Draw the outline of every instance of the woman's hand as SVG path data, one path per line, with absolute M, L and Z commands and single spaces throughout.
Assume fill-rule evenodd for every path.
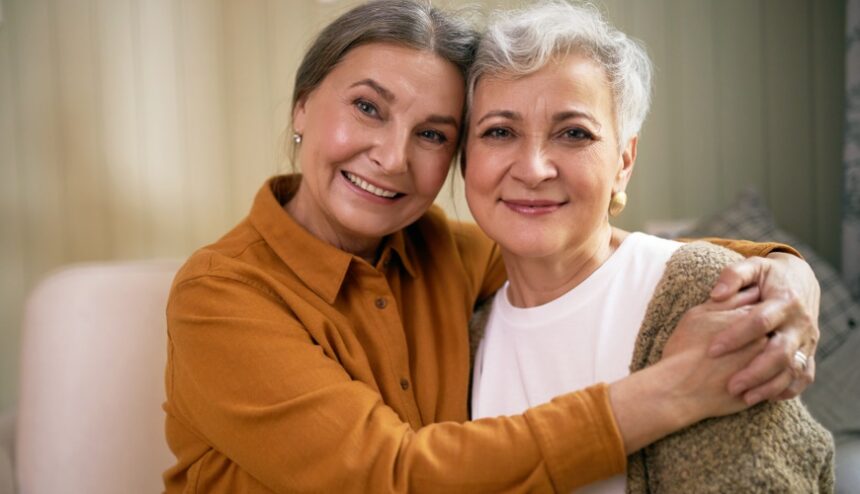
M 678 399 L 689 400 L 690 414 L 697 420 L 709 417 L 727 415 L 747 408 L 748 404 L 735 394 L 729 392 L 727 383 L 739 370 L 749 366 L 768 346 L 768 338 L 764 336 L 754 339 L 735 351 L 718 356 L 709 356 L 709 349 L 713 344 L 713 340 L 727 328 L 749 319 L 756 309 L 755 303 L 760 297 L 759 288 L 754 286 L 736 293 L 719 303 L 712 300 L 687 310 L 664 347 L 661 361 L 672 365 L 673 389 L 677 391 Z
M 718 357 L 709 356 L 708 351 L 715 336 L 721 333 L 726 327 L 750 316 L 760 295 L 757 286 L 734 294 L 721 302 L 709 301 L 687 311 L 664 347 L 661 361 L 610 384 L 610 402 L 628 454 L 667 435 L 706 418 L 735 413 L 750 406 L 742 399 L 729 393 L 727 384 L 731 376 L 750 364 L 767 347 L 768 339 L 762 336 L 748 343 L 740 349 Z
M 772 253 L 767 258 L 752 257 L 729 266 L 723 271 L 711 294 L 713 301 L 725 300 L 746 286 L 757 285 L 761 292 L 761 303 L 757 304 L 748 317 L 737 320 L 713 340 L 709 355 L 714 357 L 736 350 L 765 335 L 770 336 L 763 352 L 729 381 L 729 392 L 741 396 L 750 405 L 766 399 L 788 399 L 797 396 L 814 380 L 815 372 L 814 354 L 819 340 L 818 317 L 820 288 L 814 274 L 808 264 L 798 257 L 783 253 Z M 796 356 L 797 351 L 806 356 L 805 366 L 800 356 Z

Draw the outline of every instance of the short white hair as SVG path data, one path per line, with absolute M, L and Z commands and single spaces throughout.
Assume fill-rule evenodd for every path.
M 650 107 L 652 70 L 652 64 L 642 44 L 613 27 L 593 4 L 574 4 L 558 0 L 550 0 L 517 10 L 495 12 L 490 19 L 485 33 L 478 47 L 475 60 L 469 72 L 467 101 L 470 109 L 478 80 L 484 76 L 521 77 L 538 71 L 552 61 L 566 56 L 573 51 L 583 53 L 601 66 L 605 71 L 611 90 L 616 121 L 616 134 L 622 149 L 628 140 L 638 133 Z

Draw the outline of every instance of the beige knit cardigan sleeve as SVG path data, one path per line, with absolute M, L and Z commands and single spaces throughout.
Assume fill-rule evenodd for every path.
M 734 415 L 706 420 L 671 435 L 630 456 L 628 460 L 627 493 L 721 493 L 744 492 L 804 493 L 833 492 L 833 442 L 831 434 L 813 419 L 799 399 L 772 403 L 766 402 Z M 638 336 L 630 369 L 634 372 L 658 361 L 667 340 L 683 314 L 690 308 L 707 300 L 711 289 L 724 266 L 741 258 L 738 254 L 704 242 L 695 242 L 681 247 L 671 258 L 650 302 Z

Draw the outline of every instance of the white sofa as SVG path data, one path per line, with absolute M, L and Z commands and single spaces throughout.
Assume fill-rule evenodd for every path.
M 75 493 L 100 494 L 162 492 L 161 474 L 173 461 L 164 440 L 162 403 L 166 347 L 165 304 L 173 276 L 181 263 L 177 261 L 144 261 L 73 266 L 57 272 L 45 279 L 29 297 L 25 312 L 22 339 L 19 401 L 16 414 L 7 412 L 0 422 L 0 494 L 19 492 L 23 494 Z

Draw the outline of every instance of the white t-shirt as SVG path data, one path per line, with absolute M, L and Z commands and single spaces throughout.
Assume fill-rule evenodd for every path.
M 547 304 L 529 308 L 518 308 L 511 305 L 507 297 L 508 283 L 497 292 L 482 340 L 476 355 L 472 391 L 472 418 L 515 415 L 567 392 L 579 390 L 599 382 L 611 382 L 627 376 L 635 342 L 648 304 L 665 268 L 666 263 L 680 243 L 636 232 L 629 235 L 603 265 L 575 288 Z M 592 485 L 580 492 L 621 493 L 625 492 L 625 477 L 620 475 Z

